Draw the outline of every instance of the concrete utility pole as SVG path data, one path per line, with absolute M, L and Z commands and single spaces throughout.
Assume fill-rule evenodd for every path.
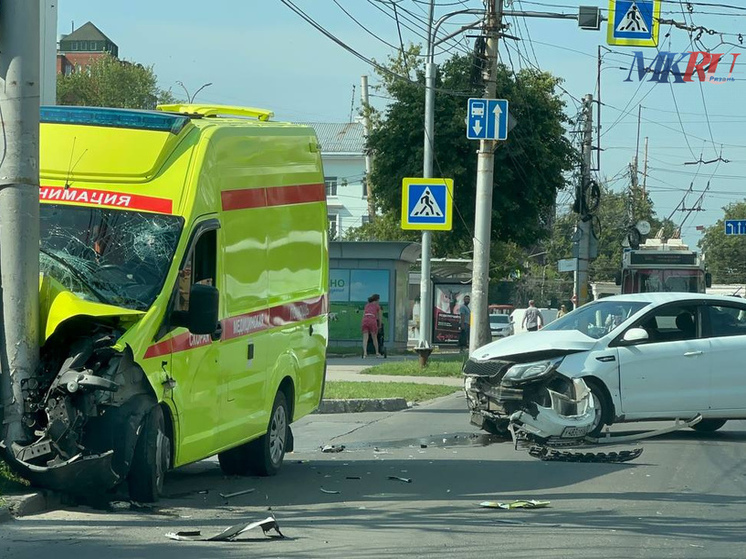
M 0 163 L 0 308 L 2 316 L 0 323 L 0 382 L 4 417 L 2 438 L 6 445 L 27 439 L 27 429 L 23 421 L 24 407 L 23 387 L 27 380 L 35 377 L 39 350 L 39 169 L 40 61 L 40 1 L 2 0 L 0 4 L 0 107 L 5 144 Z
M 580 220 L 576 231 L 578 242 L 578 256 L 576 260 L 576 270 L 574 276 L 574 295 L 576 299 L 575 306 L 580 306 L 588 302 L 588 267 L 590 259 L 590 251 L 592 231 L 590 216 L 587 211 L 587 200 L 591 179 L 590 171 L 591 167 L 592 142 L 593 132 L 592 116 L 593 108 L 593 97 L 589 94 L 583 98 L 583 111 L 584 131 L 582 145 L 581 178 L 577 193 L 580 211 Z
M 375 207 L 372 194 L 372 186 L 370 178 L 372 170 L 372 157 L 366 149 L 365 160 L 365 165 L 366 171 L 365 180 L 368 211 L 368 216 L 371 223 L 375 218 Z M 363 106 L 363 122 L 364 136 L 367 142 L 370 132 L 369 91 L 367 74 L 361 77 L 361 95 Z
M 494 184 L 494 153 L 498 142 L 491 140 L 480 140 L 480 147 L 478 153 L 473 260 L 472 287 L 471 295 L 472 325 L 469 344 L 470 353 L 491 341 L 488 319 L 488 300 L 493 188 Z M 504 0 L 488 0 L 487 11 L 485 19 L 485 31 L 487 35 L 486 53 L 485 98 L 494 99 L 496 95 L 496 86 L 498 55 L 498 41 L 503 15 Z

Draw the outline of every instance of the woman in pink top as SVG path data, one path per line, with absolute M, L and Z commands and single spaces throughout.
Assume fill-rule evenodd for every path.
M 364 308 L 362 322 L 363 344 L 363 358 L 367 357 L 368 337 L 372 337 L 373 344 L 376 352 L 376 357 L 383 357 L 379 352 L 378 341 L 378 336 L 379 326 L 382 320 L 382 313 L 381 308 L 378 302 L 381 297 L 377 294 L 373 294 L 368 298 L 368 302 Z

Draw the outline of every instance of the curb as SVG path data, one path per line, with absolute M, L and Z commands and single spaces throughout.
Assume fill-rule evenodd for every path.
M 408 409 L 410 406 L 404 398 L 384 398 L 380 399 L 350 399 L 322 400 L 322 401 L 316 413 L 322 414 L 345 413 L 378 412 L 393 412 Z
M 0 522 L 8 521 L 15 517 L 15 518 L 33 515 L 43 513 L 61 506 L 61 498 L 60 494 L 49 491 L 41 491 L 23 495 L 6 495 L 3 497 L 7 503 L 0 510 Z

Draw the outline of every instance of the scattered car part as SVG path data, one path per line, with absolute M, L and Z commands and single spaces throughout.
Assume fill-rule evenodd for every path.
M 515 500 L 511 501 L 505 502 L 490 501 L 486 501 L 479 503 L 480 507 L 488 508 L 507 509 L 516 509 L 521 508 L 532 509 L 549 507 L 551 502 L 546 500 Z
M 180 541 L 234 541 L 240 535 L 255 528 L 260 527 L 265 535 L 271 530 L 275 531 L 277 535 L 270 535 L 271 538 L 285 538 L 274 516 L 270 516 L 263 520 L 252 522 L 247 522 L 230 526 L 223 531 L 211 537 L 203 537 L 200 530 L 183 531 L 165 534 L 169 539 Z
M 232 498 L 238 496 L 249 494 L 255 492 L 255 488 L 251 488 L 249 489 L 248 489 L 231 493 L 219 493 L 220 497 L 226 499 Z
M 412 483 L 412 479 L 411 478 L 407 478 L 395 476 L 388 476 L 388 480 L 393 480 L 400 481 L 404 483 Z
M 324 445 L 321 450 L 324 453 L 337 453 L 341 452 L 345 450 L 345 445 Z
M 327 490 L 322 487 L 320 488 L 321 492 L 322 492 L 326 494 L 340 494 L 342 493 L 338 490 Z
M 618 463 L 630 461 L 639 457 L 643 451 L 642 446 L 629 451 L 609 452 L 610 453 L 597 452 L 564 451 L 544 446 L 534 445 L 529 448 L 529 454 L 544 461 L 581 462 L 612 463 Z

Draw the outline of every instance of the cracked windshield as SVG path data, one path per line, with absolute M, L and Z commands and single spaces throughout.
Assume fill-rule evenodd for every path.
M 148 309 L 158 294 L 170 267 L 182 226 L 182 220 L 178 217 L 132 211 L 77 207 L 64 205 L 41 205 L 40 269 L 77 295 L 87 300 L 144 311 Z

